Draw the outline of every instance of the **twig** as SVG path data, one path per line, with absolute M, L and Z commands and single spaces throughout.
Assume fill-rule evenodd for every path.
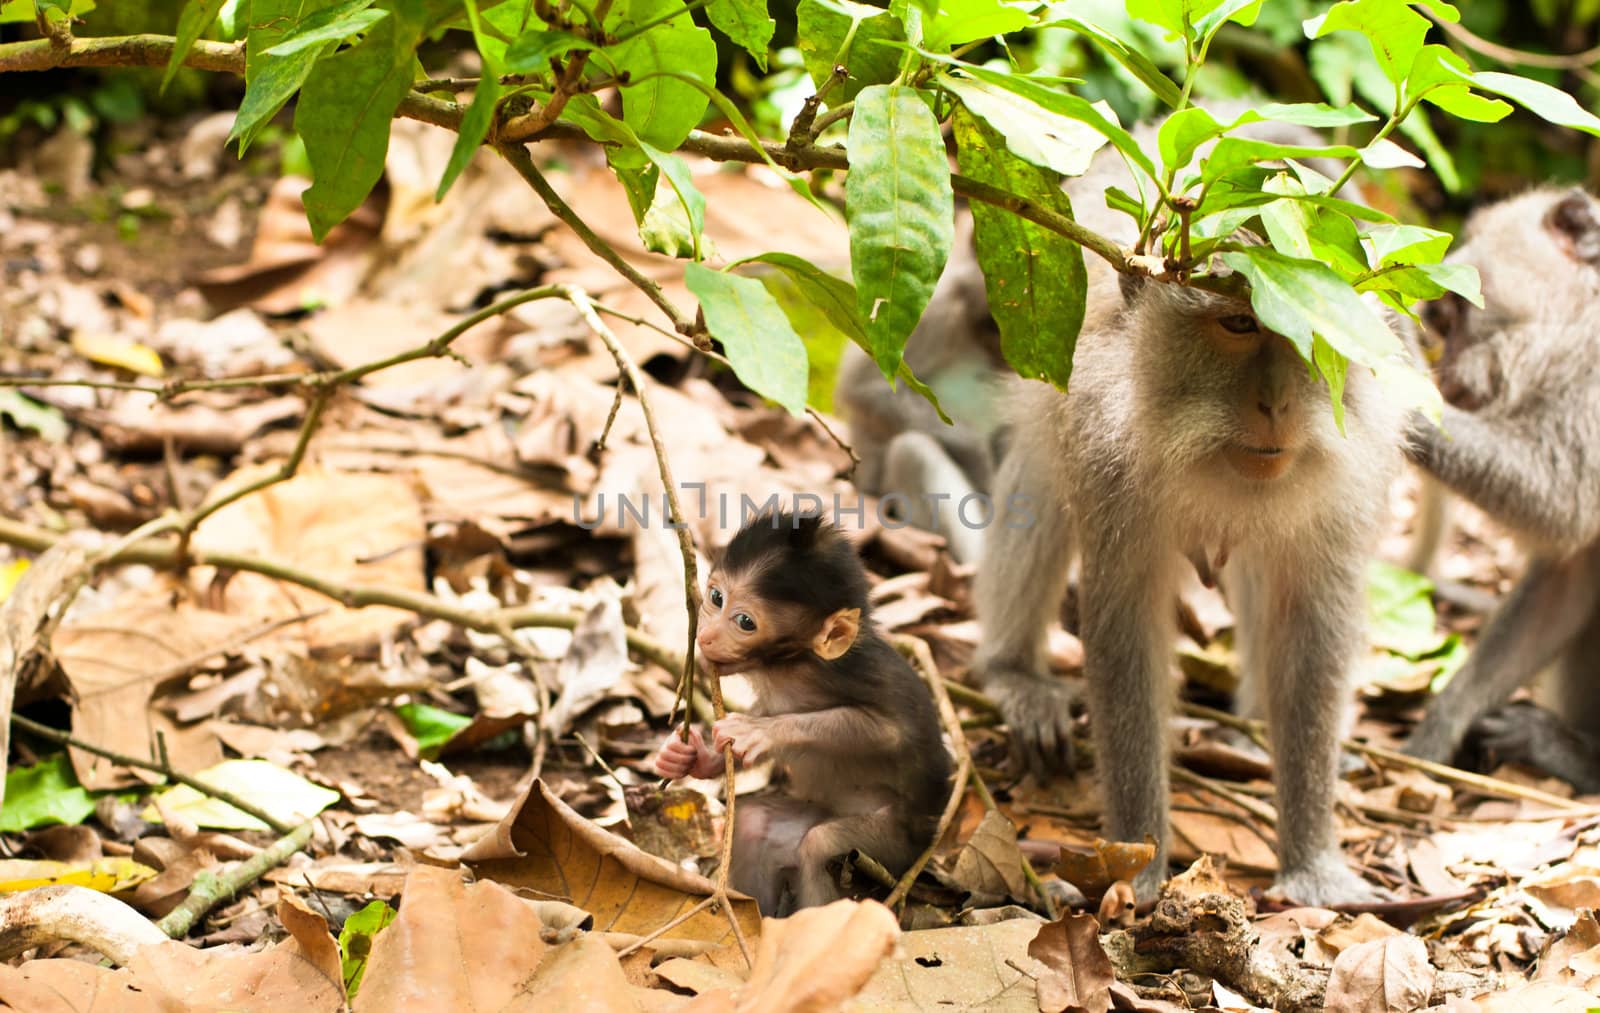
M 1420 771 L 1440 780 L 1472 788 L 1490 795 L 1540 803 L 1570 814 L 1587 813 L 1593 808 L 1543 791 L 1411 756 L 1392 750 L 1352 740 L 1344 740 L 1340 745 L 1345 749 L 1393 766 Z M 1247 733 L 1260 734 L 1262 723 L 1196 704 L 1184 703 L 1181 710 L 1192 716 L 1211 720 Z
M 716 903 L 718 898 L 714 895 L 705 898 L 685 912 L 624 946 L 616 952 L 616 956 L 620 959 L 650 943 Z M 743 949 L 742 935 L 736 932 L 736 938 L 740 940 L 741 949 Z
M 259 820 L 279 835 L 287 835 L 294 829 L 293 825 L 281 821 L 263 809 L 231 793 L 206 784 L 202 781 L 175 769 L 168 763 L 144 759 L 117 752 L 79 739 L 74 736 L 13 713 L 11 717 L 11 725 L 28 733 L 63 746 L 74 748 L 102 757 L 121 766 L 146 770 L 164 775 L 170 780 L 187 786 L 207 796 L 227 804 Z
M 1480 37 L 1460 24 L 1448 21 L 1436 15 L 1424 5 L 1420 11 L 1458 42 L 1475 52 L 1506 64 L 1568 70 L 1585 70 L 1600 62 L 1600 45 L 1574 54 L 1549 54 L 1532 52 L 1506 47 Z
M 849 474 L 853 475 L 861 463 L 861 460 L 851 445 L 843 440 L 829 425 L 820 413 L 814 408 L 807 406 L 806 410 L 813 420 L 836 445 L 847 454 L 850 461 Z
M 349 608 L 388 606 L 439 619 L 479 632 L 496 634 L 501 623 L 517 628 L 535 626 L 574 629 L 583 615 L 519 607 L 484 610 L 468 609 L 427 593 L 370 585 L 348 585 L 277 561 L 225 552 L 190 551 L 188 564 L 257 573 L 310 589 Z M 179 562 L 174 543 L 146 541 L 130 545 L 107 559 L 107 563 L 141 564 L 163 569 L 177 569 Z M 628 646 L 634 653 L 670 672 L 683 668 L 683 657 L 632 626 L 624 628 Z M 62 537 L 0 516 L 0 542 L 39 552 L 45 551 Z
M 559 219 L 575 232 L 588 248 L 642 292 L 661 309 L 679 332 L 689 336 L 694 330 L 694 321 L 667 299 L 659 285 L 645 276 L 629 263 L 608 243 L 602 238 L 564 201 L 534 164 L 525 146 L 521 144 L 500 144 L 497 149 Z M 584 295 L 585 304 L 592 306 Z
M 930 843 L 901 877 L 884 903 L 892 909 L 899 910 L 904 903 L 915 880 L 931 858 L 955 817 L 965 793 L 967 781 L 972 771 L 971 757 L 955 711 L 927 644 L 919 638 L 903 635 L 893 637 L 895 647 L 906 655 L 928 685 L 937 705 L 941 719 L 957 757 L 957 768 L 952 784 L 951 795 L 941 815 Z
M 695 648 L 700 600 L 695 544 L 680 503 L 665 446 L 645 389 L 641 372 L 608 326 L 602 321 L 585 292 L 572 286 L 562 286 L 563 293 L 611 354 L 621 375 L 632 389 L 639 404 L 654 453 L 667 504 L 669 521 L 676 533 L 682 557 L 685 605 L 688 619 L 684 660 L 679 686 L 687 701 L 683 733 L 686 737 L 695 681 Z M 731 742 L 723 747 L 725 790 L 725 812 L 720 861 L 711 901 L 719 905 L 726 916 L 747 966 L 753 966 L 752 956 L 727 891 L 731 869 L 736 805 L 735 762 Z M 727 714 L 719 679 L 710 679 L 713 713 L 718 720 Z M 529 169 L 534 169 L 524 150 L 518 148 Z
M 157 927 L 170 938 L 181 939 L 213 908 L 305 848 L 312 834 L 315 823 L 308 821 L 290 831 L 269 847 L 220 874 L 203 871 L 197 875 L 185 900 L 157 922 Z

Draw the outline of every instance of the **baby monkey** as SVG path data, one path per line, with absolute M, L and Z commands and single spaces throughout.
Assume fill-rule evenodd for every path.
M 662 777 L 715 777 L 724 773 L 723 746 L 730 743 L 736 758 L 747 764 L 771 758 L 776 766 L 772 785 L 764 792 L 737 800 L 730 885 L 756 899 L 763 914 L 774 916 L 837 899 L 841 893 L 827 866 L 832 859 L 858 848 L 898 875 L 930 843 L 948 796 L 951 769 L 933 699 L 915 672 L 870 622 L 866 572 L 849 541 L 818 515 L 777 512 L 759 516 L 740 529 L 710 574 L 699 618 L 698 649 L 715 676 L 746 674 L 755 688 L 756 702 L 749 714 L 730 714 L 715 724 L 711 748 L 696 729 L 686 741 L 670 736 L 654 763 Z

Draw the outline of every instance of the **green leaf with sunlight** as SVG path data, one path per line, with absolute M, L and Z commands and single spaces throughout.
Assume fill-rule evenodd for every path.
M 1004 137 L 1006 148 L 1027 161 L 1065 176 L 1076 176 L 1086 171 L 1095 153 L 1107 143 L 1106 137 L 1089 125 L 1051 111 L 1011 91 L 951 73 L 944 73 L 936 79 L 939 85 L 959 98 L 967 110 L 981 118 Z M 1101 102 L 1098 107 L 1108 119 L 1114 116 L 1109 106 Z
M 678 14 L 673 19 L 653 26 L 633 37 L 606 47 L 603 52 L 630 80 L 621 89 L 624 121 L 642 140 L 668 152 L 680 145 L 705 114 L 708 102 L 704 93 L 667 72 L 690 76 L 709 83 L 715 81 L 717 66 L 716 44 L 709 31 L 694 24 L 682 0 L 622 0 L 607 19 L 607 31 L 620 36 L 669 14 Z
M 947 157 L 938 122 L 918 91 L 904 86 L 874 86 L 859 93 L 847 135 L 852 167 L 845 184 L 853 279 L 871 353 L 886 377 L 897 374 L 905 342 L 920 318 L 946 262 L 953 240 L 954 205 Z
M 846 66 L 850 76 L 829 92 L 825 102 L 830 107 L 853 100 L 862 88 L 895 80 L 899 70 L 900 52 L 884 42 L 905 45 L 906 37 L 898 20 L 881 9 L 845 0 L 801 0 L 796 8 L 797 26 L 796 45 L 814 85 L 819 86 L 830 77 L 836 65 Z
M 707 15 L 712 24 L 732 41 L 746 50 L 761 70 L 766 71 L 769 50 L 776 26 L 774 19 L 769 15 L 766 0 L 714 0 L 706 8 Z
M 16 766 L 7 770 L 5 781 L 4 806 L 0 810 L 0 832 L 13 833 L 51 824 L 77 825 L 94 813 L 95 798 L 80 785 L 66 753 L 61 752 L 30 766 Z
M 804 413 L 808 376 L 808 363 L 805 346 L 774 297 L 758 280 L 716 271 L 697 263 L 686 264 L 685 283 L 700 302 L 709 333 L 722 344 L 735 374 L 746 386 L 797 415 Z
M 1087 279 L 1082 248 L 1059 234 L 993 205 L 972 202 L 976 251 L 984 274 L 990 309 L 1000 330 L 1002 355 L 1021 377 L 1046 380 L 1064 389 L 1070 376 L 1075 345 L 1084 316 Z M 1056 174 L 1019 159 L 1009 151 L 999 133 L 964 109 L 957 109 L 953 121 L 959 167 L 963 174 L 1018 194 L 1026 200 L 1070 218 L 1073 210 Z

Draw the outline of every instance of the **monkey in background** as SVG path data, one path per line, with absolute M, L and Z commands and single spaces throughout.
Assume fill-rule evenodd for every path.
M 1491 750 L 1500 761 L 1526 761 L 1579 784 L 1594 784 L 1600 772 L 1589 730 L 1600 727 L 1600 457 L 1600 378 L 1594 345 L 1600 334 L 1600 204 L 1582 190 L 1545 188 L 1487 206 L 1468 218 L 1461 245 L 1447 259 L 1479 268 L 1485 308 L 1479 309 L 1451 294 L 1426 306 L 1423 323 L 1444 343 L 1436 374 L 1445 402 L 1442 430 L 1413 418 L 1407 452 L 1411 459 L 1451 490 L 1515 533 L 1529 555 L 1526 572 L 1488 622 L 1471 657 L 1431 705 L 1406 747 L 1412 755 L 1443 762 L 1451 761 L 1475 721 L 1553 662 L 1555 715 L 1528 706 L 1499 711 L 1489 723 Z
M 982 532 L 961 519 L 964 499 L 988 491 L 1001 438 L 996 389 L 1003 374 L 998 329 L 988 307 L 985 285 L 973 244 L 971 215 L 959 212 L 952 254 L 922 317 L 905 346 L 905 361 L 911 372 L 930 386 L 955 425 L 944 424 L 929 401 L 903 383 L 891 390 L 873 358 L 853 344 L 845 349 L 835 393 L 841 414 L 850 425 L 852 444 L 860 460 L 854 481 L 864 494 L 901 499 L 906 520 L 918 528 L 942 534 L 956 562 L 975 562 L 982 551 Z
M 671 735 L 656 758 L 656 771 L 664 777 L 716 777 L 724 772 L 723 745 L 731 743 L 735 757 L 748 765 L 770 757 L 777 765 L 773 791 L 737 800 L 730 884 L 756 899 L 763 914 L 773 916 L 835 900 L 841 895 L 827 863 L 857 848 L 896 874 L 902 873 L 931 842 L 950 791 L 951 766 L 931 695 L 916 673 L 870 622 L 866 571 L 848 540 L 818 515 L 779 513 L 757 516 L 737 533 L 710 574 L 699 620 L 698 649 L 715 676 L 746 674 L 755 688 L 756 704 L 748 714 L 729 714 L 715 724 L 710 749 L 697 729 L 686 741 Z

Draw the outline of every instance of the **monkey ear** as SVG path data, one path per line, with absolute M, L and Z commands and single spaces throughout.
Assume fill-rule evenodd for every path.
M 1600 219 L 1597 219 L 1594 201 L 1580 187 L 1569 191 L 1547 212 L 1544 223 L 1564 253 L 1573 259 L 1592 264 L 1600 263 Z
M 846 608 L 833 613 L 826 618 L 813 641 L 812 650 L 818 657 L 828 661 L 835 660 L 845 654 L 853 645 L 860 631 L 861 613 L 860 608 Z

